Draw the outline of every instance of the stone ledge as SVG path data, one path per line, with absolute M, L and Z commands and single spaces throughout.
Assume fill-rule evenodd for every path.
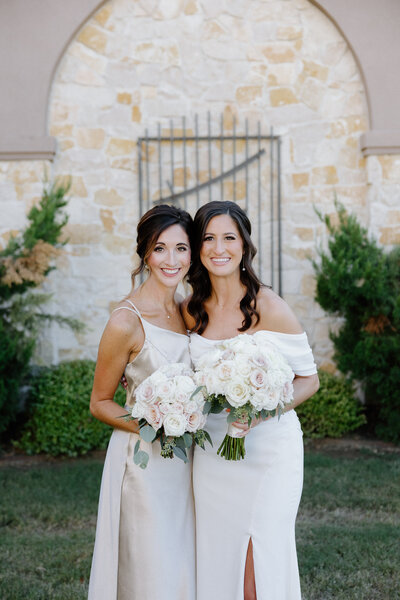
M 41 137 L 17 137 L 10 139 L 4 139 L 0 140 L 0 161 L 29 160 L 53 160 L 56 153 L 56 138 L 49 136 L 43 136 Z
M 360 138 L 360 146 L 363 156 L 389 154 L 400 154 L 400 130 L 371 130 L 362 134 Z

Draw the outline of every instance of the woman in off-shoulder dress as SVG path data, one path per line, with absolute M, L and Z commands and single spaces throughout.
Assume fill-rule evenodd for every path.
M 184 302 L 184 315 L 187 326 L 192 331 L 190 345 L 192 359 L 195 365 L 202 354 L 208 352 L 222 340 L 233 338 L 244 332 L 273 344 L 284 355 L 294 371 L 294 400 L 283 415 L 262 421 L 253 420 L 250 429 L 247 424 L 234 423 L 246 436 L 246 455 L 243 461 L 226 461 L 217 454 L 217 450 L 227 430 L 226 413 L 210 414 L 206 425 L 215 446 L 194 452 L 193 481 L 195 498 L 197 561 L 197 600 L 297 600 L 301 598 L 295 539 L 295 522 L 303 483 L 303 448 L 301 427 L 294 408 L 317 391 L 319 384 L 312 353 L 305 333 L 288 305 L 277 295 L 258 280 L 251 265 L 256 250 L 250 238 L 251 226 L 246 214 L 235 203 L 216 201 L 202 206 L 195 215 L 192 243 L 192 265 L 189 275 L 194 294 Z
M 186 274 L 190 264 L 190 238 L 192 221 L 188 212 L 166 205 L 159 205 L 147 212 L 138 224 L 137 250 L 141 262 L 132 277 L 145 270 L 147 274 L 145 281 L 128 295 L 113 312 L 105 329 L 100 343 L 90 406 L 92 415 L 115 428 L 108 447 L 101 485 L 95 545 L 89 587 L 89 600 L 195 600 L 195 538 L 193 496 L 191 478 L 191 466 L 178 459 L 161 458 L 159 441 L 149 445 L 142 441 L 141 446 L 151 456 L 147 468 L 143 470 L 133 462 L 133 454 L 139 428 L 137 420 L 126 421 L 122 418 L 133 405 L 137 386 L 160 367 L 177 362 L 190 363 L 188 335 L 175 296 L 176 287 Z M 127 384 L 126 410 L 112 400 L 123 373 Z

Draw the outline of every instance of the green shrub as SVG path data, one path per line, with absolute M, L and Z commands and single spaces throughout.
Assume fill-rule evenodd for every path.
M 365 393 L 367 422 L 370 430 L 380 437 L 389 441 L 400 442 L 400 283 L 400 248 L 396 247 L 387 252 L 368 236 L 367 230 L 360 225 L 354 215 L 348 215 L 342 205 L 336 203 L 338 222 L 335 226 L 328 216 L 319 215 L 329 231 L 328 251 L 319 251 L 320 260 L 314 262 L 317 283 L 316 300 L 324 310 L 331 314 L 342 318 L 337 332 L 332 332 L 330 336 L 334 345 L 334 358 L 340 371 L 353 380 L 360 382 Z
M 343 377 L 336 376 L 326 372 L 319 371 L 320 387 L 317 393 L 311 398 L 299 406 L 296 411 L 300 420 L 305 437 L 316 438 L 332 437 L 336 438 L 356 429 L 366 422 L 365 416 L 362 412 L 362 406 L 354 394 L 354 386 Z
M 59 455 L 76 456 L 85 454 L 90 450 L 106 448 L 111 432 L 111 428 L 93 417 L 89 410 L 89 404 L 95 366 L 94 362 L 87 360 L 78 360 L 59 364 L 53 367 L 41 369 L 37 375 L 33 378 L 31 396 L 31 412 L 30 417 L 19 441 L 14 444 L 29 454 L 34 454 L 43 452 L 55 456 Z M 116 399 L 122 406 L 125 402 L 125 393 L 121 387 L 117 390 Z
M 34 352 L 38 335 L 46 323 L 54 321 L 62 325 L 67 325 L 76 330 L 82 329 L 82 325 L 75 320 L 63 316 L 46 313 L 44 307 L 51 295 L 31 290 L 40 286 L 54 266 L 54 258 L 59 254 L 61 246 L 65 243 L 61 241 L 62 230 L 68 220 L 63 210 L 66 205 L 65 197 L 70 186 L 58 182 L 45 187 L 39 204 L 31 209 L 27 217 L 28 223 L 26 228 L 10 238 L 5 248 L 0 251 L 0 434 L 1 441 L 7 441 L 20 414 L 21 407 L 19 390 L 28 374 L 30 361 Z

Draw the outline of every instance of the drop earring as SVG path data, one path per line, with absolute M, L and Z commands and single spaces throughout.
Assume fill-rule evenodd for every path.
M 244 265 L 244 259 L 242 259 L 243 261 L 241 270 L 244 271 L 246 271 L 246 269 Z

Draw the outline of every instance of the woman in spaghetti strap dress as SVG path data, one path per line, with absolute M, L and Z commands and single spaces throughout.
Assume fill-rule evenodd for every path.
M 142 441 L 140 446 L 150 454 L 149 466 L 143 470 L 133 463 L 133 451 L 138 438 L 138 422 L 119 418 L 129 413 L 112 400 L 123 373 L 127 383 L 126 410 L 134 403 L 136 387 L 157 369 L 169 363 L 182 362 L 190 364 L 189 340 L 175 295 L 176 287 L 187 273 L 190 265 L 190 239 L 192 220 L 188 212 L 166 205 L 160 205 L 147 212 L 138 224 L 137 237 L 137 252 L 140 258 L 140 265 L 132 275 L 132 279 L 144 270 L 148 273 L 146 280 L 125 299 L 113 312 L 107 324 L 100 343 L 90 406 L 93 416 L 114 427 L 107 452 L 101 485 L 95 543 L 89 587 L 89 600 L 195 600 L 195 546 L 193 497 L 191 479 L 191 466 L 178 459 L 169 460 L 161 457 L 159 443 L 147 444 Z
M 295 521 L 302 490 L 303 472 L 303 449 L 301 428 L 294 407 L 309 398 L 318 388 L 318 376 L 307 337 L 287 304 L 270 289 L 260 283 L 251 266 L 256 250 L 251 240 L 251 225 L 245 213 L 234 202 L 209 202 L 199 209 L 195 217 L 190 278 L 193 290 L 192 296 L 184 301 L 183 311 L 187 326 L 192 332 L 190 345 L 192 359 L 195 365 L 202 354 L 208 352 L 222 340 L 231 339 L 244 332 L 274 344 L 286 358 L 294 371 L 294 400 L 285 414 L 262 421 L 253 420 L 252 424 L 234 423 L 246 437 L 246 455 L 243 461 L 227 461 L 216 454 L 227 430 L 226 413 L 210 414 L 206 425 L 215 446 L 195 452 L 193 470 L 196 518 L 197 574 L 197 600 L 297 600 L 301 598 L 295 539 Z

